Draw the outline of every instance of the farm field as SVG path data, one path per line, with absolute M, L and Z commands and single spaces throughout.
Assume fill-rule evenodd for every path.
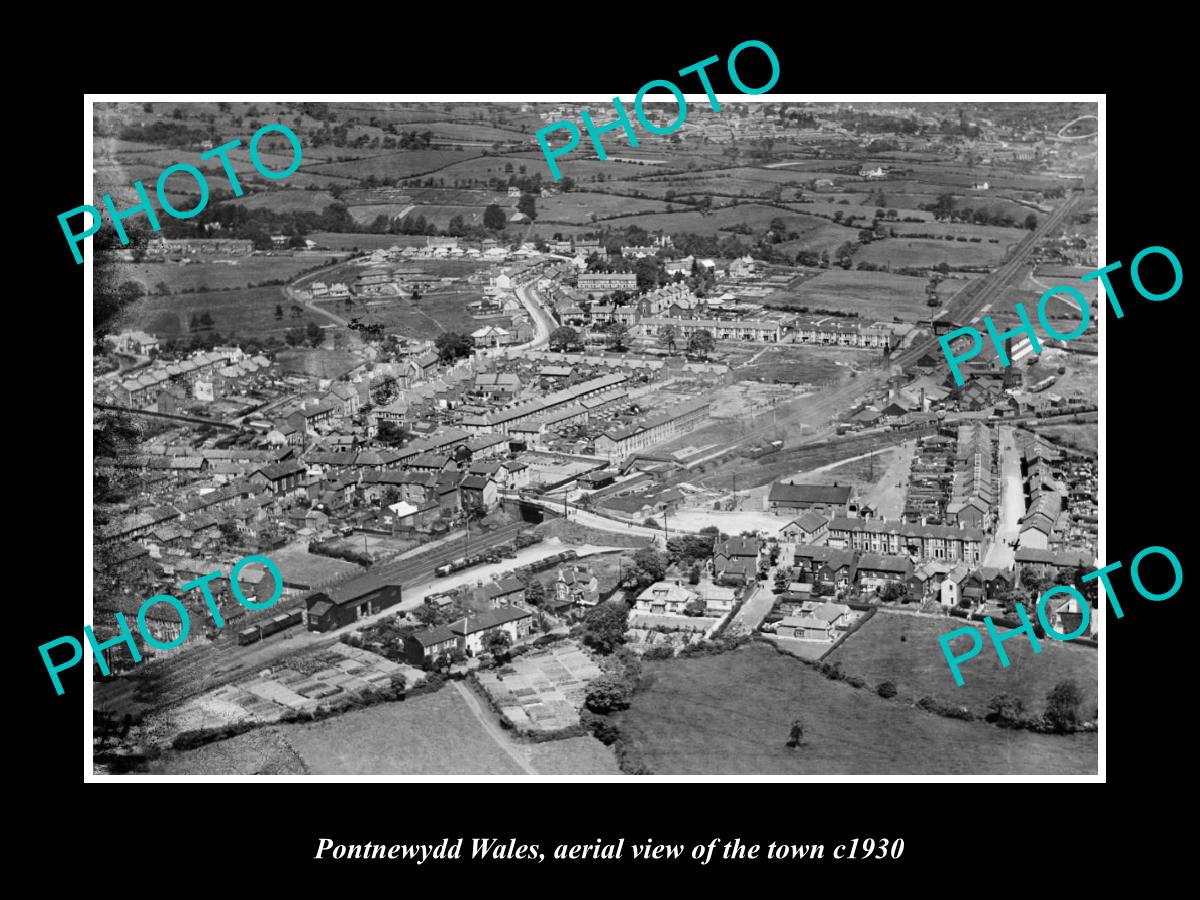
M 646 210 L 665 213 L 666 203 L 657 200 L 616 196 L 605 194 L 575 191 L 537 200 L 538 223 L 551 223 L 587 224 L 593 214 L 597 220 L 623 216 Z
M 653 683 L 634 695 L 630 709 L 615 715 L 624 739 L 639 751 L 654 774 L 1085 774 L 1097 771 L 1097 735 L 1053 736 L 1003 730 L 987 724 L 940 717 L 821 676 L 804 663 L 757 643 L 722 655 L 644 663 Z M 791 721 L 799 714 L 805 721 L 805 743 L 794 751 L 785 746 Z
M 307 235 L 308 239 L 313 240 L 319 247 L 334 250 L 363 250 L 386 249 L 396 245 L 405 246 L 405 236 L 399 235 L 360 233 L 346 233 L 314 232 Z M 421 236 L 419 245 L 424 245 L 425 239 Z
M 525 165 L 527 175 L 541 174 L 544 183 L 555 183 L 541 151 L 527 154 L 507 154 L 503 157 L 491 156 L 458 161 L 437 172 L 437 177 L 445 179 L 447 185 L 452 185 L 455 179 L 487 179 L 491 177 L 501 177 L 507 180 L 509 173 L 505 171 L 505 164 L 511 162 L 516 172 L 520 165 Z M 589 160 L 570 154 L 558 160 L 562 175 L 574 178 L 577 184 L 593 182 L 602 174 L 606 181 L 656 171 L 659 167 L 650 167 L 609 159 L 605 161 Z M 610 148 L 610 155 L 623 155 L 614 148 Z
M 186 752 L 169 752 L 153 764 L 152 773 L 366 775 L 524 775 L 524 771 L 490 736 L 455 689 L 449 686 L 435 693 L 349 712 L 320 722 L 270 726 Z M 520 747 L 538 773 L 550 775 L 619 774 L 612 751 L 592 737 L 581 737 Z
M 1070 642 L 1042 640 L 1040 654 L 1034 654 L 1028 641 L 1016 640 L 1005 642 L 1011 665 L 1002 669 L 981 625 L 979 629 L 985 648 L 978 656 L 962 664 L 963 687 L 956 686 L 937 637 L 969 623 L 953 618 L 926 618 L 881 610 L 826 658 L 829 663 L 840 662 L 845 673 L 862 676 L 872 688 L 883 680 L 893 681 L 899 692 L 898 699 L 914 701 L 925 695 L 969 708 L 978 715 L 985 715 L 990 698 L 1004 692 L 1020 698 L 1030 712 L 1043 712 L 1045 696 L 1056 683 L 1070 678 L 1084 691 L 1084 715 L 1089 718 L 1096 707 L 1098 686 L 1098 656 L 1095 648 Z M 961 652 L 970 642 L 961 637 L 951 644 L 952 652 Z
M 915 321 L 929 316 L 925 292 L 928 282 L 923 278 L 886 273 L 833 268 L 805 282 L 792 291 L 778 293 L 763 299 L 766 305 L 791 309 L 830 310 L 857 314 L 868 320 L 890 322 L 896 318 L 908 321 Z
M 296 318 L 287 314 L 290 304 L 280 286 L 261 287 L 160 296 L 148 296 L 127 307 L 121 321 L 122 327 L 144 330 L 164 338 L 187 333 L 191 316 L 208 312 L 213 320 L 213 329 L 222 334 L 235 334 L 239 339 L 262 338 L 272 335 L 280 337 L 290 328 L 321 318 L 309 314 Z M 283 305 L 285 316 L 281 319 L 274 318 L 276 305 Z
M 321 349 L 286 349 L 276 352 L 276 360 L 284 373 L 305 374 L 323 378 L 339 378 L 363 363 L 363 359 L 355 354 L 345 350 Z
M 997 266 L 1006 252 L 1002 244 L 979 243 L 939 240 L 890 238 L 879 241 L 874 241 L 859 250 L 854 257 L 855 262 L 865 261 L 878 265 L 889 264 L 894 267 L 909 266 L 933 267 L 945 261 L 951 268 L 965 266 Z
M 365 179 L 371 176 L 387 179 L 405 178 L 434 172 L 457 163 L 481 156 L 476 150 L 406 150 L 384 151 L 376 155 L 345 162 L 322 163 L 302 168 L 310 174 L 358 179 Z
M 348 206 L 348 211 L 352 219 L 360 225 L 371 225 L 379 215 L 385 215 L 390 221 L 413 206 L 408 203 L 376 203 L 378 204 Z
M 161 281 L 173 292 L 191 292 L 203 287 L 212 292 L 244 288 L 251 284 L 279 280 L 290 281 L 306 270 L 313 269 L 330 261 L 330 256 L 255 256 L 231 257 L 234 264 L 223 262 L 190 262 L 183 264 L 172 262 L 148 263 L 124 263 L 121 267 L 121 280 L 131 280 L 139 282 L 147 292 L 153 292 Z
M 446 330 L 468 334 L 482 326 L 485 321 L 472 318 L 467 305 L 481 298 L 483 294 L 473 291 L 448 291 L 421 295 L 420 299 L 397 298 L 391 299 L 378 298 L 368 302 L 375 303 L 384 300 L 378 305 L 365 306 L 357 300 L 351 308 L 344 307 L 340 301 L 318 301 L 317 305 L 345 318 L 361 317 L 363 324 L 383 324 L 385 328 L 398 330 L 409 338 L 432 339 Z M 487 324 L 508 328 L 512 320 L 506 317 L 487 318 Z
M 648 231 L 689 232 L 701 235 L 713 235 L 736 225 L 745 224 L 756 233 L 766 232 L 772 219 L 781 218 L 788 228 L 804 235 L 799 240 L 806 249 L 831 249 L 856 236 L 856 232 L 824 220 L 770 206 L 748 203 L 714 210 L 711 214 L 703 215 L 699 211 L 686 210 L 677 212 L 616 218 L 606 221 L 609 226 L 620 229 L 634 224 Z
M 324 190 L 300 190 L 278 189 L 269 191 L 260 191 L 227 201 L 231 205 L 241 205 L 251 209 L 266 208 L 279 212 L 306 211 L 321 213 L 327 207 L 337 202 L 329 192 Z
M 1098 451 L 1098 423 L 1082 424 L 1073 424 L 1067 425 L 1037 426 L 1033 430 L 1037 433 L 1069 447 L 1093 453 Z
M 526 750 L 531 766 L 541 775 L 621 775 L 613 751 L 591 735 L 528 745 Z

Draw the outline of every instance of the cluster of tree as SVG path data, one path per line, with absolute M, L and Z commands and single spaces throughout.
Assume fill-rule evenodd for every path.
M 443 362 L 451 362 L 459 358 L 469 356 L 473 347 L 473 341 L 467 336 L 457 332 L 448 331 L 438 335 L 434 342 L 439 358 Z
M 709 355 L 715 348 L 715 340 L 711 332 L 705 329 L 698 329 L 689 335 L 687 347 L 687 352 L 689 355 L 707 359 Z
M 144 290 L 139 282 L 118 280 L 122 269 L 114 251 L 122 248 L 119 240 L 112 227 L 104 226 L 93 238 L 94 263 L 93 276 L 93 336 L 98 341 L 107 333 L 111 324 L 127 306 L 144 296 Z M 140 261 L 148 243 L 149 233 L 134 223 L 127 223 L 125 227 L 130 243 L 126 249 L 131 249 L 135 260 Z
M 582 345 L 578 332 L 570 326 L 561 326 L 549 334 L 549 345 L 553 351 L 564 352 L 580 349 Z
M 295 326 L 287 330 L 284 339 L 288 345 L 294 347 L 306 345 L 316 348 L 325 340 L 325 331 L 313 322 L 309 321 L 305 326 Z
M 613 652 L 624 643 L 628 624 L 628 607 L 621 601 L 610 601 L 596 605 L 586 613 L 582 622 L 581 639 L 588 646 L 600 653 L 608 654 Z
M 664 555 L 651 547 L 645 547 L 640 549 L 634 554 L 632 567 L 625 571 L 625 576 L 622 585 L 625 589 L 633 593 L 639 593 L 647 587 L 663 579 L 666 571 L 667 562 Z
M 120 129 L 117 133 L 118 140 L 136 143 L 157 144 L 176 147 L 198 148 L 204 141 L 211 140 L 218 144 L 219 133 L 214 129 L 196 129 L 170 121 L 155 120 L 145 124 L 130 124 Z
M 392 421 L 384 421 L 379 424 L 375 438 L 382 443 L 390 446 L 401 447 L 412 437 L 412 433 L 408 431 L 399 423 Z
M 1074 681 L 1065 680 L 1055 685 L 1046 696 L 1046 708 L 1040 717 L 1027 713 L 1024 703 L 1020 698 L 1004 693 L 994 696 L 989 703 L 986 720 L 1002 727 L 1043 729 L 1058 733 L 1068 733 L 1076 730 L 1083 721 L 1083 693 Z
M 712 557 L 716 536 L 712 533 L 697 536 L 688 535 L 671 538 L 668 542 L 666 547 L 668 556 L 671 562 L 686 566 L 698 561 L 703 562 Z

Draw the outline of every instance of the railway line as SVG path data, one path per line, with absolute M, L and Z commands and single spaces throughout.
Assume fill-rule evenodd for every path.
M 333 642 L 306 631 L 297 634 L 294 628 L 247 645 L 238 645 L 238 634 L 257 621 L 265 622 L 278 615 L 303 608 L 304 596 L 281 601 L 259 616 L 232 621 L 219 631 L 214 639 L 139 665 L 129 674 L 94 682 L 94 706 L 99 709 L 111 710 L 121 715 L 166 706 L 246 676 L 251 671 L 268 666 L 271 658 L 290 652 L 314 649 Z M 468 547 L 467 542 L 453 547 L 442 545 L 409 557 L 372 567 L 365 575 L 397 581 L 406 588 L 404 606 L 412 606 L 414 597 L 407 594 L 408 586 L 434 580 L 434 568 L 448 560 L 465 554 L 459 547 Z M 490 549 L 508 542 L 531 523 L 517 522 L 469 536 L 470 553 Z M 153 698 L 147 703 L 135 698 L 141 685 L 145 687 L 144 693 Z

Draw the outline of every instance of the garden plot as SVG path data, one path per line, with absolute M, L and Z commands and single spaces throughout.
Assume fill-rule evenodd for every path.
M 409 687 L 424 680 L 424 673 L 412 667 L 395 663 L 371 652 L 339 643 L 319 653 L 288 657 L 248 681 L 223 686 L 186 702 L 164 713 L 150 728 L 154 733 L 172 735 L 191 730 L 217 728 L 241 722 L 275 723 L 288 711 L 308 712 L 316 709 L 326 698 L 360 694 L 368 690 L 387 687 L 395 673 L 403 673 Z
M 601 674 L 600 668 L 577 643 L 569 641 L 542 652 L 520 656 L 499 670 L 479 672 L 477 676 L 480 684 L 505 717 L 517 728 L 547 731 L 564 728 L 577 724 L 589 682 Z

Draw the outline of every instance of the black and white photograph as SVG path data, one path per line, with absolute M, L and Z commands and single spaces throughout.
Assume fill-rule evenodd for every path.
M 90 631 L 41 645 L 49 691 L 85 694 L 91 741 L 88 780 L 184 779 L 638 779 L 1073 776 L 1102 781 L 1102 643 L 1115 615 L 1094 572 L 1105 564 L 1100 503 L 1101 325 L 1111 302 L 1096 271 L 1104 265 L 1104 96 L 812 98 L 727 85 L 722 58 L 715 96 L 692 77 L 618 100 L 501 96 L 394 99 L 365 95 L 91 100 L 89 204 L 61 217 L 63 257 L 86 275 L 90 324 Z M 1176 257 L 1156 251 L 1133 264 L 1149 292 L 1166 293 Z M 1146 305 L 1124 281 L 1121 302 Z

